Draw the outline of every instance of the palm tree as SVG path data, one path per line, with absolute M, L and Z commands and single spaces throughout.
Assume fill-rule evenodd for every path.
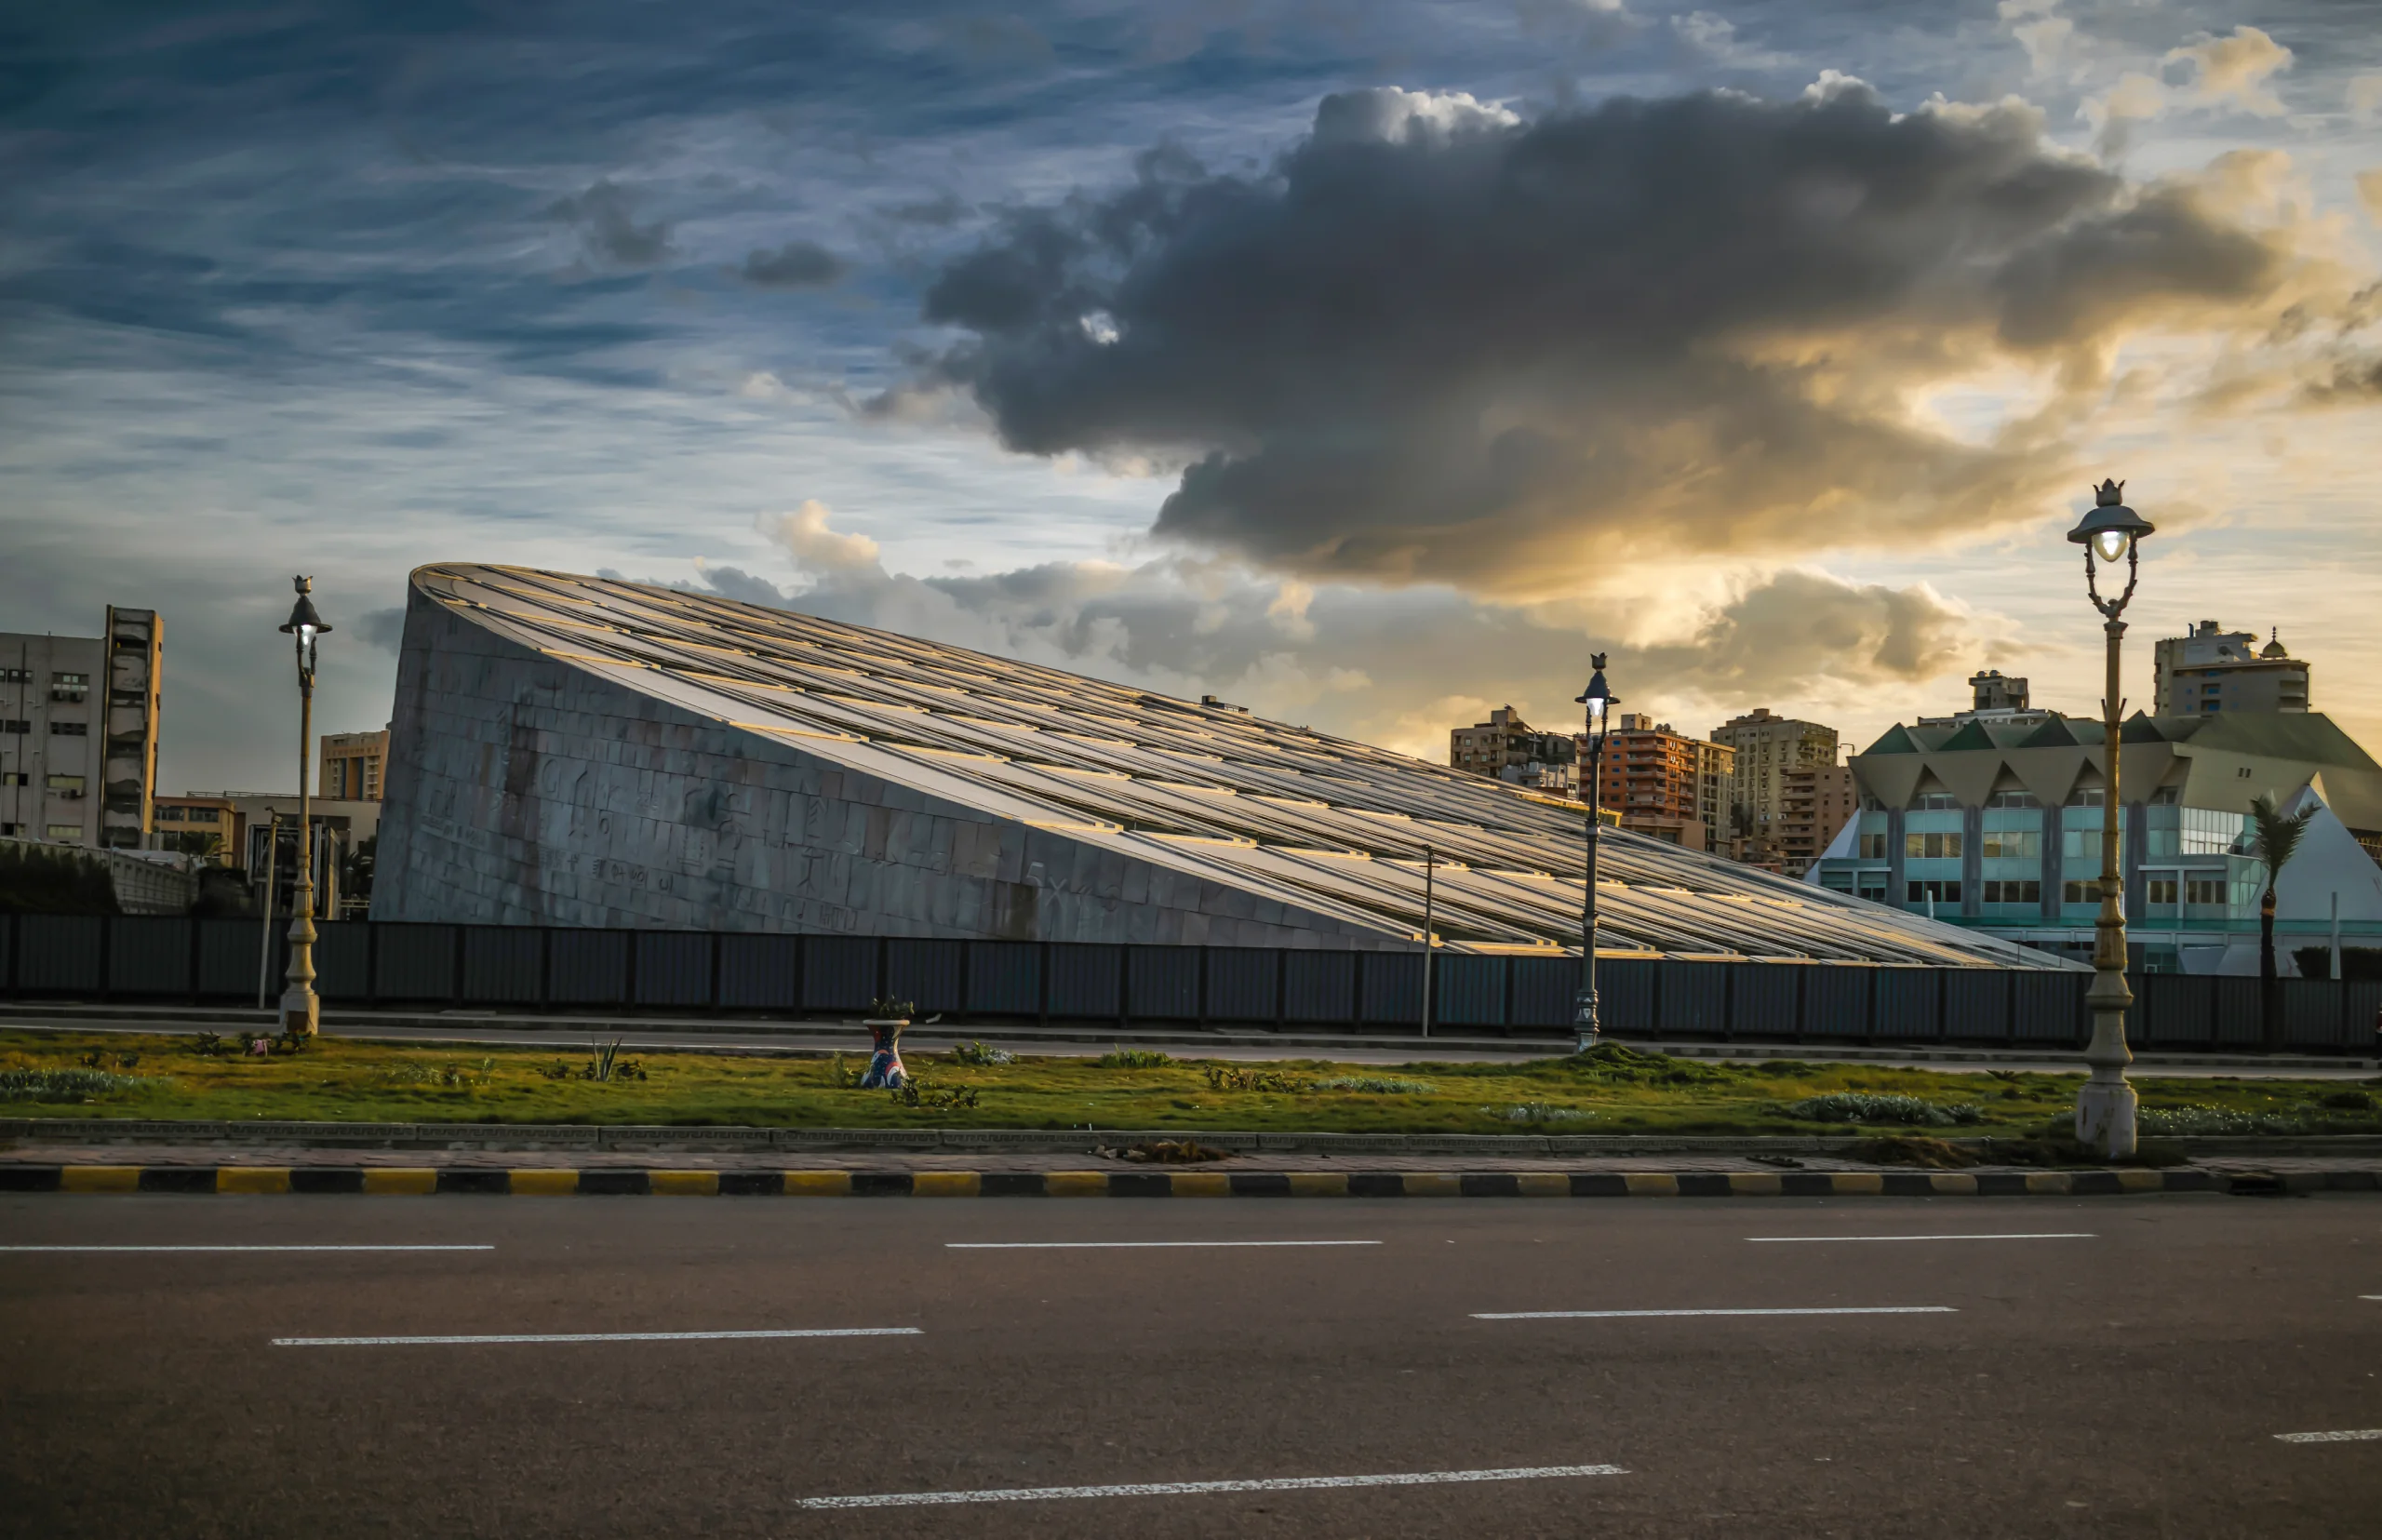
M 2266 878 L 2260 907 L 2260 1011 L 2262 1041 L 2269 1048 L 2280 1046 L 2279 979 L 2274 942 L 2276 886 L 2281 869 L 2294 857 L 2316 809 L 2312 804 L 2295 815 L 2283 815 L 2272 793 L 2265 793 L 2254 799 L 2250 815 L 2253 826 L 2252 856 L 2263 865 Z

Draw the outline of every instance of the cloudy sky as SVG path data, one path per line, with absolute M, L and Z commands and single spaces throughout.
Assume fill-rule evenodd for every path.
M 2205 617 L 2266 630 L 2316 661 L 2315 702 L 2381 749 L 2382 4 L 2178 0 L 1769 1 L 1673 9 L 1648 0 L 1181 0 L 1162 6 L 352 3 L 92 5 L 16 10 L 0 53 L 0 629 L 94 633 L 105 602 L 156 606 L 167 617 L 167 789 L 285 786 L 295 714 L 278 623 L 304 569 L 330 620 L 320 726 L 372 728 L 387 717 L 406 571 L 435 559 L 511 562 L 698 585 L 1251 707 L 1423 754 L 1497 703 L 1561 722 L 1599 648 L 1625 701 L 1697 731 L 1762 703 L 1870 738 L 1891 721 L 1957 706 L 1976 666 L 2031 675 L 2039 703 L 2096 710 L 2098 632 L 2065 529 L 2105 474 L 2152 520 L 2127 688 L 2148 705 L 2149 640 Z

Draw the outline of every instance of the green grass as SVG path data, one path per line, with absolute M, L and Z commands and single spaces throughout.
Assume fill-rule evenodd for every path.
M 890 1095 L 839 1085 L 834 1059 L 637 1051 L 644 1078 L 598 1082 L 579 1078 L 589 1051 L 393 1046 L 326 1038 L 301 1055 L 203 1057 L 186 1038 L 0 1032 L 0 1083 L 14 1087 L 5 1116 L 75 1118 L 877 1127 L 1608 1133 L 1841 1133 L 1911 1128 L 1914 1102 L 1947 1109 L 1949 1134 L 2038 1134 L 2065 1124 L 2081 1076 L 1800 1064 L 1725 1065 L 1605 1049 L 1588 1057 L 1505 1065 L 1417 1062 L 1388 1067 L 1298 1059 L 1258 1065 L 1192 1060 L 1123 1068 L 1091 1059 L 1021 1056 L 1007 1064 L 961 1063 L 949 1054 L 904 1054 L 930 1091 L 975 1091 L 975 1105 L 901 1105 Z M 2138 1078 L 2144 1106 L 2179 1132 L 2382 1132 L 2382 1113 L 2336 1081 Z M 858 1043 L 840 1066 L 847 1080 L 866 1057 Z

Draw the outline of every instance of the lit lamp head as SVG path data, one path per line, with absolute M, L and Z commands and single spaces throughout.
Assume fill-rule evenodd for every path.
M 294 577 L 294 585 L 298 597 L 288 621 L 277 629 L 295 636 L 301 676 L 310 681 L 314 669 L 317 637 L 333 628 L 323 622 L 311 600 L 311 579 L 302 575 Z
M 1606 654 L 1594 654 L 1592 658 L 1593 676 L 1584 694 L 1574 699 L 1576 703 L 1586 706 L 1590 728 L 1602 728 L 1608 711 L 1613 701 L 1603 673 L 1607 658 Z
M 2122 483 L 2109 478 L 2095 489 L 2095 506 L 2068 533 L 2068 542 L 2087 545 L 2094 556 L 2107 565 L 2124 559 L 2135 542 L 2154 532 L 2156 527 L 2121 502 Z

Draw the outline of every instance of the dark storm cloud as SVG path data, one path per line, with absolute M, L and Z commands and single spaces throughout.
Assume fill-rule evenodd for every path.
M 757 249 L 751 252 L 738 271 L 743 280 L 761 288 L 815 288 L 834 284 L 847 273 L 850 264 L 822 246 L 807 240 L 793 240 L 775 250 Z
M 1157 531 L 1291 571 L 1543 590 L 1576 580 L 1590 563 L 1697 549 L 1775 554 L 1977 529 L 2035 513 L 2062 446 L 2028 427 L 1984 443 L 1957 440 L 1907 410 L 1908 392 L 1999 358 L 2084 368 L 2112 335 L 2191 305 L 2205 325 L 2273 286 L 2283 258 L 2185 181 L 2141 187 L 2045 141 L 2037 114 L 2020 106 L 1893 113 L 1864 86 L 1840 80 L 1793 102 L 1712 92 L 1521 121 L 1463 99 L 1372 89 L 1326 98 L 1309 136 L 1262 177 L 1212 173 L 1176 152 L 1145 154 L 1130 187 L 1008 212 L 995 236 L 948 265 L 926 296 L 926 317 L 974 334 L 937 358 L 930 376 L 970 392 L 1016 450 L 1151 458 L 1185 466 Z
M 401 645 L 405 617 L 404 608 L 398 607 L 367 611 L 358 616 L 355 624 L 358 636 L 368 645 L 391 653 L 398 652 Z
M 633 195 L 609 180 L 599 180 L 582 193 L 554 201 L 546 209 L 547 218 L 576 227 L 586 257 L 598 265 L 636 268 L 655 266 L 672 253 L 669 224 L 658 220 L 639 225 L 632 216 Z

